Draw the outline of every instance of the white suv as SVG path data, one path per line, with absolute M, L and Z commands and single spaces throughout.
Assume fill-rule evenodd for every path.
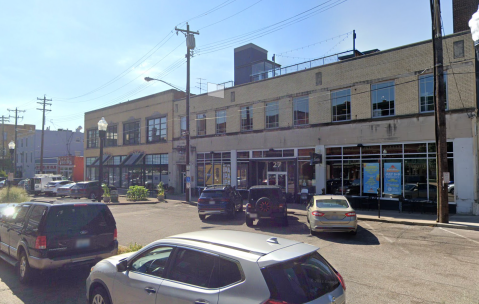
M 73 182 L 68 180 L 64 180 L 62 181 L 54 181 L 48 182 L 48 183 L 45 187 L 44 192 L 46 196 L 56 196 L 58 188 L 68 184 L 74 183 Z
M 86 296 L 89 303 L 197 303 L 206 304 L 226 303 L 259 304 L 290 303 L 345 304 L 345 285 L 341 276 L 317 251 L 317 247 L 299 242 L 265 235 L 245 232 L 222 230 L 212 230 L 187 233 L 170 237 L 154 242 L 137 252 L 112 257 L 101 261 L 94 266 L 86 282 Z

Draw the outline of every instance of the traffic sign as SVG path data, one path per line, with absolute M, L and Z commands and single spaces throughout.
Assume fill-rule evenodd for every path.
M 191 177 L 187 176 L 186 178 L 186 182 L 189 183 L 191 182 Z
M 186 188 L 189 189 L 191 186 L 190 182 L 187 182 L 186 184 Z

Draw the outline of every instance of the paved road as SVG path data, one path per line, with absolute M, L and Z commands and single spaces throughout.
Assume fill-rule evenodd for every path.
M 348 303 L 465 303 L 478 303 L 479 295 L 479 265 L 477 258 L 479 251 L 479 232 L 419 226 L 412 226 L 362 221 L 357 236 L 334 234 L 324 234 L 317 238 L 309 235 L 304 216 L 289 215 L 290 226 L 285 228 L 266 222 L 260 223 L 253 228 L 247 228 L 241 215 L 233 221 L 217 216 L 208 218 L 203 223 L 199 220 L 195 207 L 184 204 L 170 203 L 154 205 L 110 206 L 117 221 L 119 242 L 124 245 L 135 242 L 145 245 L 152 241 L 174 234 L 205 229 L 229 229 L 245 231 L 255 231 L 297 240 L 318 246 L 322 255 L 336 267 L 346 280 Z M 0 261 L 0 303 L 25 303 L 29 304 L 50 303 L 84 303 L 85 287 L 83 283 L 89 271 L 52 272 L 42 276 L 27 288 L 19 284 L 12 268 Z

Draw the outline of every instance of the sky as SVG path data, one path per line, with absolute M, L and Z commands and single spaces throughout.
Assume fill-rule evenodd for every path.
M 206 82 L 221 83 L 234 80 L 233 49 L 248 43 L 253 43 L 267 50 L 269 59 L 276 53 L 276 62 L 284 67 L 352 49 L 352 30 L 356 31 L 356 49 L 362 51 L 374 49 L 384 50 L 425 40 L 431 39 L 431 22 L 429 0 L 295 0 L 226 0 L 186 1 L 140 0 L 136 1 L 118 0 L 93 1 L 89 0 L 27 0 L 23 1 L 0 1 L 0 116 L 15 115 L 7 109 L 25 110 L 19 124 L 33 124 L 41 130 L 42 118 L 38 97 L 50 99 L 44 127 L 54 130 L 60 128 L 73 130 L 83 125 L 85 112 L 124 102 L 170 89 L 168 85 L 156 81 L 144 82 L 146 76 L 161 79 L 182 89 L 186 89 L 186 48 L 184 35 L 175 33 L 175 26 L 184 29 L 188 20 L 190 30 L 198 31 L 194 56 L 191 61 L 191 93 L 200 94 L 199 77 L 202 83 L 202 93 L 206 92 Z M 452 0 L 444 0 L 440 3 L 445 35 L 453 33 L 452 16 Z

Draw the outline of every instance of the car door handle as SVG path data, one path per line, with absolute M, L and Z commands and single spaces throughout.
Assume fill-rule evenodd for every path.
M 198 299 L 200 300 L 197 300 L 193 303 L 198 304 L 209 304 L 210 302 L 206 300 Z
M 148 294 L 152 294 L 156 293 L 156 290 L 155 289 L 150 287 L 146 287 L 145 290 Z

